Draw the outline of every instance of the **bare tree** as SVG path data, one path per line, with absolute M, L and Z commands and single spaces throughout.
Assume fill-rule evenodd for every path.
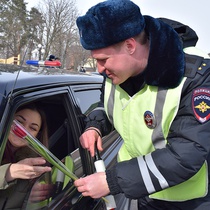
M 53 0 L 55 1 L 47 0 L 43 0 L 41 3 L 42 7 L 39 7 L 39 11 L 41 12 L 43 21 L 43 27 L 44 25 L 42 44 L 45 49 L 44 59 L 46 59 L 49 54 L 54 54 L 61 59 L 65 66 L 67 56 L 68 48 L 75 42 L 75 38 L 74 34 L 76 29 L 75 25 L 76 19 L 78 15 L 77 9 L 75 6 L 75 0 Z
M 32 58 L 32 53 L 40 44 L 45 51 L 41 59 L 46 59 L 51 53 L 60 58 L 60 59 L 64 68 L 76 71 L 78 67 L 83 65 L 90 60 L 90 55 L 89 51 L 83 49 L 80 43 L 78 30 L 76 26 L 76 19 L 79 15 L 76 7 L 75 0 L 40 0 L 39 5 L 33 8 L 29 11 L 26 10 L 26 3 L 22 0 L 0 0 L 0 48 L 3 55 L 7 58 L 10 56 L 16 56 L 22 52 L 22 61 Z M 41 50 L 38 57 L 40 58 Z
M 71 47 L 71 52 L 68 53 L 70 53 L 71 63 L 75 64 L 71 66 L 71 69 L 75 71 L 79 70 L 81 67 L 86 65 L 87 63 L 92 70 L 96 70 L 96 64 L 95 60 L 91 57 L 90 52 L 90 51 L 84 49 L 81 45 L 78 38 L 76 43 L 73 44 L 75 45 Z

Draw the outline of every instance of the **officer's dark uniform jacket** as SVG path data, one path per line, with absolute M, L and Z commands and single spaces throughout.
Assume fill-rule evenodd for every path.
M 195 175 L 201 168 L 206 161 L 209 166 L 210 162 L 210 77 L 210 60 L 199 56 L 185 54 L 184 76 L 186 79 L 181 90 L 181 94 L 180 101 L 177 113 L 170 127 L 167 138 L 167 143 L 165 147 L 151 152 L 151 157 L 155 166 L 167 182 L 169 188 L 186 181 Z M 119 162 L 114 168 L 106 171 L 107 179 L 111 194 L 124 193 L 126 197 L 137 199 L 151 194 L 148 190 L 147 183 L 142 175 L 138 161 L 138 156 L 127 161 Z M 93 126 L 99 128 L 103 136 L 112 130 L 112 126 L 105 113 L 102 109 L 94 109 L 87 117 L 86 121 L 87 123 L 86 128 Z M 146 86 L 145 78 L 150 76 L 143 74 L 129 79 L 119 86 L 131 96 L 133 96 Z M 188 27 L 173 21 L 173 27 L 178 32 L 182 39 L 184 47 L 192 46 L 197 42 L 197 37 L 193 30 Z M 161 191 L 163 188 L 160 183 L 160 178 L 151 170 L 149 165 L 145 164 L 146 169 L 151 180 L 154 190 L 152 193 Z M 161 67 L 166 68 L 167 62 L 162 62 Z M 154 60 L 155 55 L 150 55 L 149 59 Z M 135 139 L 135 141 L 143 142 L 143 139 Z M 157 87 L 161 87 L 161 83 L 157 83 Z M 210 167 L 208 167 L 208 174 L 210 174 Z M 205 184 L 209 189 L 209 183 Z M 164 88 L 174 88 L 169 86 Z M 159 82 L 162 79 L 160 75 Z M 210 194 L 208 188 L 207 193 Z M 207 181 L 210 180 L 208 176 Z M 171 65 L 175 65 L 173 62 Z

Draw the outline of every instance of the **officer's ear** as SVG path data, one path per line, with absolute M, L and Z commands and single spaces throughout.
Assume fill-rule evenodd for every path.
M 127 52 L 131 55 L 135 52 L 137 43 L 135 39 L 134 38 L 130 38 L 124 41 L 126 42 L 124 43 L 126 48 Z

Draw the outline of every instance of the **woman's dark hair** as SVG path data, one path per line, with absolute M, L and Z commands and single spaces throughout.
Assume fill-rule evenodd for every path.
M 47 122 L 45 113 L 39 104 L 33 103 L 29 103 L 31 104 L 26 104 L 22 106 L 21 106 L 15 111 L 18 112 L 24 109 L 29 109 L 35 111 L 36 111 L 40 114 L 41 118 L 41 127 L 39 132 L 36 138 L 45 146 L 48 148 L 48 133 Z

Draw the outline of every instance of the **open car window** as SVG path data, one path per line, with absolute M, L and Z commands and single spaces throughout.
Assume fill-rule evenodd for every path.
M 37 102 L 42 107 L 46 115 L 49 136 L 48 143 L 48 148 L 46 147 L 53 155 L 65 164 L 68 169 L 78 177 L 94 172 L 92 161 L 87 151 L 80 148 L 79 137 L 84 128 L 84 123 L 83 121 L 84 117 L 82 112 L 85 111 L 94 104 L 98 102 L 100 97 L 100 91 L 94 89 L 94 97 L 91 97 L 87 100 L 89 92 L 85 88 L 80 90 L 77 87 L 77 98 L 76 100 L 70 97 L 69 90 L 64 90 L 57 93 L 53 91 L 50 93 L 39 93 L 39 92 L 18 97 L 14 101 L 15 106 L 12 109 L 10 123 L 12 123 L 12 119 L 17 108 L 25 104 Z M 73 180 L 64 174 L 54 166 L 49 163 L 53 170 L 44 174 L 35 179 L 30 180 L 25 186 L 24 192 L 27 191 L 26 196 L 22 205 L 22 209 L 27 209 L 31 210 L 40 209 L 74 209 L 74 206 L 83 205 L 82 209 L 89 209 L 90 203 L 94 200 L 90 198 L 84 202 L 80 202 L 80 196 L 73 184 Z M 5 135 L 4 141 L 7 142 L 7 136 Z M 83 98 L 85 94 L 87 98 Z M 1 150 L 2 154 L 3 150 Z

